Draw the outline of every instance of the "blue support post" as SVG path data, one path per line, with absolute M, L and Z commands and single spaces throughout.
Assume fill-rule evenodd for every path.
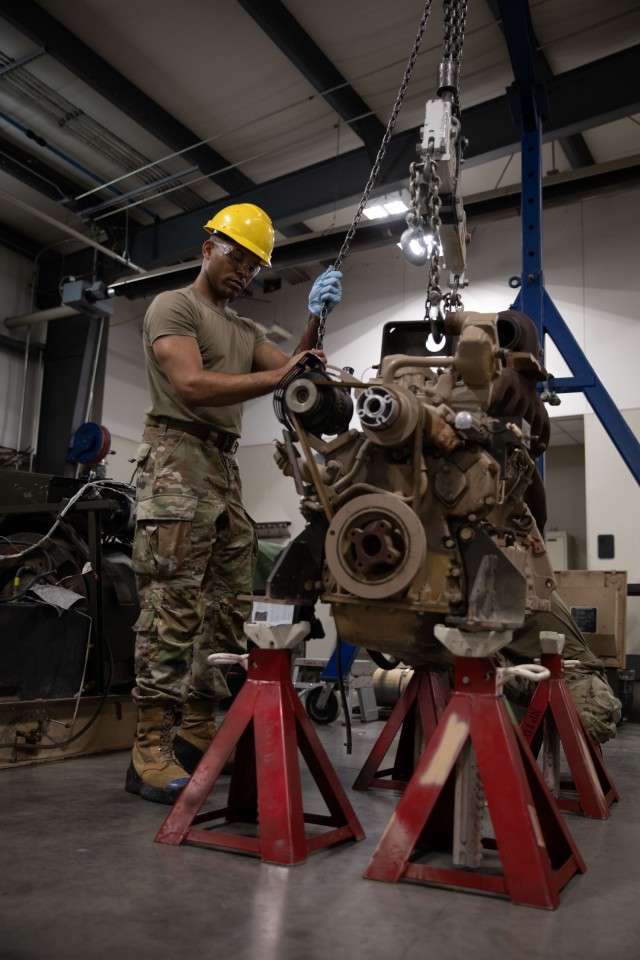
M 544 348 L 544 331 L 543 327 L 544 305 L 544 280 L 542 264 L 542 193 L 540 186 L 542 178 L 541 161 L 541 125 L 538 121 L 534 130 L 522 132 L 521 160 L 522 189 L 521 210 L 522 248 L 522 268 L 521 285 L 518 299 L 520 303 L 519 309 L 533 320 L 537 329 L 540 343 Z
M 522 209 L 522 268 L 520 289 L 513 307 L 528 315 L 536 325 L 543 350 L 546 335 L 550 336 L 574 376 L 549 382 L 556 392 L 582 392 L 634 477 L 640 484 L 640 444 L 601 382 L 545 289 L 542 262 L 542 122 L 547 115 L 546 90 L 538 79 L 535 49 L 528 0 L 498 0 L 502 23 L 514 74 L 515 82 L 508 92 L 515 120 L 521 132 Z

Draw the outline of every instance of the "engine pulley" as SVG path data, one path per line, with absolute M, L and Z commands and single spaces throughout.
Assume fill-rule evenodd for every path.
M 381 430 L 393 424 L 399 414 L 399 405 L 397 400 L 389 390 L 384 387 L 375 385 L 369 387 L 360 394 L 357 401 L 356 408 L 362 424 L 372 430 Z
M 385 599 L 401 595 L 412 583 L 425 559 L 427 547 L 424 529 L 419 519 L 407 504 L 393 496 L 381 494 L 367 494 L 346 503 L 334 516 L 327 532 L 325 545 L 326 559 L 330 571 L 341 588 L 358 597 L 369 599 Z
M 356 409 L 365 435 L 377 445 L 394 446 L 405 442 L 416 428 L 419 418 L 419 406 L 416 397 L 408 390 L 397 384 L 374 384 L 359 392 L 356 403 Z
M 353 414 L 353 403 L 348 387 L 333 385 L 333 381 L 321 371 L 313 370 L 304 373 L 287 386 L 284 395 L 284 409 L 296 414 L 302 426 L 309 432 L 317 436 L 338 434 L 346 430 Z

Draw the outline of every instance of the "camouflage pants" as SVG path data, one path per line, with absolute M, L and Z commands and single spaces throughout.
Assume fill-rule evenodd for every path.
M 147 426 L 138 453 L 136 528 L 133 550 L 133 563 L 141 609 L 136 625 L 136 685 L 131 695 L 140 706 L 168 699 L 182 704 L 189 694 L 221 699 L 229 695 L 223 671 L 207 662 L 209 654 L 219 652 L 243 653 L 247 648 L 242 625 L 252 609 L 250 603 L 238 600 L 238 594 L 250 595 L 252 575 L 256 557 L 256 541 L 254 525 L 243 507 L 238 467 L 234 458 L 221 452 L 213 444 L 172 429 Z
M 514 632 L 513 642 L 499 653 L 498 658 L 505 666 L 531 662 L 540 655 L 539 631 L 551 631 L 564 634 L 565 639 L 562 654 L 565 659 L 580 661 L 578 665 L 565 668 L 565 679 L 575 705 L 593 740 L 597 743 L 603 743 L 616 736 L 616 727 L 621 718 L 621 703 L 615 696 L 606 676 L 602 662 L 594 656 L 582 634 L 558 594 L 553 594 L 551 600 L 551 610 L 528 617 L 524 626 Z M 504 688 L 505 696 L 516 705 L 526 706 L 536 687 L 532 682 L 518 678 L 509 682 Z
M 555 592 L 551 598 L 551 609 L 547 612 L 540 612 L 527 617 L 524 625 L 515 631 L 511 643 L 500 650 L 493 658 L 496 664 L 505 667 L 533 662 L 541 654 L 540 631 L 548 631 L 564 634 L 565 638 L 562 654 L 565 659 L 581 661 L 577 666 L 565 668 L 565 679 L 576 707 L 593 740 L 600 744 L 615 737 L 617 725 L 621 718 L 621 703 L 615 696 L 606 676 L 602 662 L 594 656 L 586 641 L 559 595 Z M 522 678 L 513 678 L 504 685 L 504 695 L 515 708 L 520 718 L 535 691 L 535 683 Z M 447 665 L 452 682 L 453 655 L 440 644 L 440 651 L 432 658 L 435 665 Z

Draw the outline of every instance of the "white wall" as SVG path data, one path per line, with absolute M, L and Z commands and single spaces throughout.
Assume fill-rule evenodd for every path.
M 103 423 L 112 434 L 133 441 L 141 436 L 144 412 L 149 403 L 144 367 L 141 329 L 147 302 L 143 299 L 130 302 L 122 298 L 118 298 L 109 326 L 108 355 L 106 368 L 103 407 Z
M 640 583 L 640 555 L 638 549 L 640 538 L 640 516 L 638 486 L 619 456 L 595 414 L 585 416 L 585 461 L 587 528 L 587 556 L 588 570 L 619 570 L 627 572 L 628 582 Z M 630 597 L 627 602 L 627 654 L 640 655 L 640 597 Z M 597 554 L 597 537 L 602 534 L 614 534 L 615 555 L 613 560 L 599 560 Z M 640 408 L 622 411 L 636 437 L 640 439 Z
M 585 466 L 584 447 L 578 444 L 552 447 L 546 455 L 544 465 L 548 518 L 545 530 L 549 532 L 563 530 L 570 535 L 570 546 L 569 567 L 576 569 L 587 569 L 586 497 L 585 492 Z

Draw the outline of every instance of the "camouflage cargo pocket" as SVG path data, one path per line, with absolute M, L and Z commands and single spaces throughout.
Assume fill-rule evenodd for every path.
M 138 466 L 141 466 L 147 458 L 152 448 L 152 444 L 143 440 L 137 447 L 133 460 Z
M 154 620 L 156 616 L 155 610 L 146 608 L 142 608 L 138 617 L 132 628 L 137 633 L 150 633 L 154 624 Z
M 197 497 L 170 495 L 160 495 L 138 501 L 136 533 L 133 546 L 132 567 L 136 574 L 165 579 L 184 572 L 191 555 L 191 541 L 192 523 L 198 503 Z
M 130 462 L 135 464 L 134 470 L 130 483 L 136 483 L 138 495 L 144 495 L 145 488 L 149 483 L 149 457 L 152 447 L 151 443 L 143 442 L 138 445 L 135 455 Z

